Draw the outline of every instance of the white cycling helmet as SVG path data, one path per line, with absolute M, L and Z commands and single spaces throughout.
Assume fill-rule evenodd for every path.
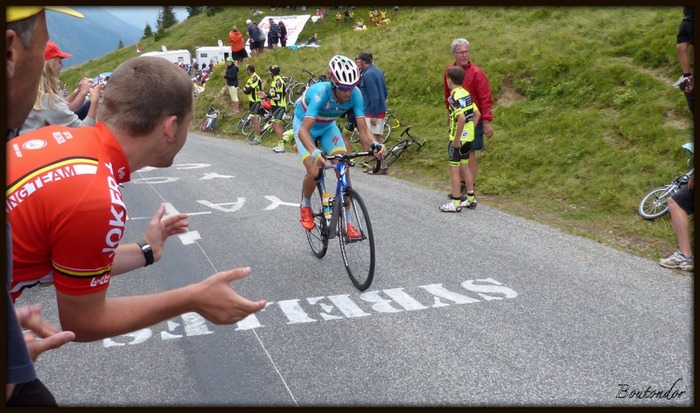
M 360 74 L 359 69 L 353 60 L 345 56 L 340 55 L 336 55 L 329 61 L 328 71 L 331 83 L 336 86 L 347 87 L 352 87 L 357 85 L 360 80 Z

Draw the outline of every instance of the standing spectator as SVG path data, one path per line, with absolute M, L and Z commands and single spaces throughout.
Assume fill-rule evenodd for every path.
M 463 207 L 473 208 L 469 200 L 461 201 L 460 178 L 465 181 L 469 172 L 467 163 L 471 144 L 474 139 L 474 123 L 478 122 L 480 114 L 469 93 L 461 86 L 465 75 L 464 70 L 458 66 L 453 66 L 446 69 L 447 84 L 451 91 L 450 95 L 446 100 L 450 113 L 450 139 L 448 143 L 448 155 L 452 193 L 452 201 L 439 207 L 442 212 L 460 212 Z
M 33 108 L 21 128 L 20 133 L 26 133 L 48 125 L 61 125 L 73 127 L 91 126 L 95 124 L 99 100 L 103 87 L 100 83 L 94 84 L 90 87 L 90 94 L 89 109 L 85 119 L 81 120 L 77 114 L 70 109 L 60 90 L 59 72 L 62 65 L 62 58 L 73 56 L 62 52 L 54 42 L 48 42 L 45 48 L 44 57 L 45 61 L 41 79 L 39 84 L 37 97 Z
M 479 110 L 481 115 L 479 122 L 475 124 L 475 136 L 469 155 L 469 169 L 472 182 L 464 182 L 462 194 L 476 206 L 475 187 L 478 169 L 476 151 L 482 150 L 484 146 L 484 134 L 490 139 L 494 133 L 491 124 L 494 117 L 492 112 L 493 100 L 488 79 L 483 70 L 470 60 L 470 46 L 468 40 L 461 38 L 453 39 L 451 47 L 455 61 L 448 66 L 461 66 L 465 72 L 465 77 L 462 86 L 468 91 Z M 450 91 L 447 85 L 446 70 L 444 80 L 445 99 L 449 97 Z
M 148 224 L 143 238 L 136 243 L 120 244 L 126 224 L 127 210 L 119 184 L 130 181 L 130 173 L 145 167 L 169 167 L 185 143 L 194 111 L 191 79 L 181 70 L 160 57 L 140 56 L 121 63 L 111 75 L 97 126 L 76 129 L 63 126 L 49 126 L 16 138 L 12 142 L 17 148 L 28 148 L 26 143 L 42 141 L 44 146 L 7 151 L 7 219 L 12 226 L 13 264 L 11 294 L 14 300 L 28 287 L 51 282 L 54 286 L 58 312 L 62 327 L 75 332 L 77 342 L 89 342 L 138 330 L 187 312 L 195 312 L 214 324 L 233 324 L 265 307 L 265 300 L 254 302 L 239 296 L 231 287 L 231 283 L 248 275 L 251 268 L 241 268 L 220 272 L 198 282 L 167 291 L 150 294 L 116 297 L 106 294 L 112 277 L 155 263 L 162 258 L 165 242 L 170 236 L 185 232 L 188 225 L 185 214 L 165 215 L 165 205 L 161 204 Z M 21 194 L 35 183 L 44 182 L 29 197 Z M 60 180 L 43 181 L 42 176 L 63 176 Z
M 279 65 L 273 65 L 269 67 L 269 72 L 272 78 L 270 88 L 267 92 L 263 92 L 263 99 L 268 98 L 272 106 L 272 125 L 278 139 L 278 145 L 272 149 L 277 153 L 285 153 L 283 135 L 283 125 L 282 127 L 283 118 L 286 113 L 286 106 L 287 106 L 285 90 L 285 83 L 281 75 L 281 69 Z
M 247 95 L 249 103 L 249 108 L 251 115 L 251 121 L 255 135 L 254 139 L 250 141 L 250 144 L 256 144 L 260 142 L 261 129 L 260 120 L 260 115 L 262 111 L 261 100 L 260 94 L 262 93 L 263 81 L 257 73 L 254 64 L 246 64 L 246 72 L 248 76 L 247 82 L 243 89 L 243 93 Z
M 684 6 L 684 15 L 677 34 L 677 42 L 676 47 L 681 68 L 683 72 L 679 80 L 678 84 L 685 95 L 690 110 L 694 117 L 694 79 L 691 66 L 692 54 L 689 46 L 692 46 L 694 52 L 694 6 Z
M 228 40 L 231 45 L 231 57 L 239 63 L 245 61 L 248 57 L 243 36 L 239 31 L 235 25 L 233 25 L 231 31 L 228 36 Z
M 265 35 L 263 31 L 258 27 L 257 23 L 248 19 L 247 22 L 247 33 L 251 40 L 251 57 L 256 57 L 260 55 L 263 51 L 265 39 Z
M 270 28 L 267 35 L 268 43 L 268 49 L 276 49 L 278 46 L 280 34 L 280 28 L 278 24 L 274 22 L 273 18 L 269 18 Z
M 6 303 L 5 346 L 6 351 L 5 368 L 5 379 L 6 383 L 5 402 L 6 407 L 56 407 L 57 403 L 54 397 L 37 376 L 33 363 L 42 352 L 57 348 L 75 339 L 75 334 L 70 331 L 61 331 L 40 316 L 40 306 L 26 306 L 15 308 L 9 293 L 11 283 L 12 259 L 11 228 L 8 221 L 6 227 L 6 263 L 5 282 L 6 286 L 5 299 Z M 6 106 L 6 114 L 7 140 L 14 138 L 35 102 L 44 61 L 42 54 L 48 39 L 45 10 L 55 10 L 75 17 L 84 18 L 82 14 L 65 7 L 24 7 L 6 7 L 6 102 L 13 103 Z M 28 330 L 30 334 L 24 335 L 22 329 Z
M 667 258 L 662 259 L 658 262 L 663 267 L 688 271 L 694 271 L 694 257 L 690 241 L 690 231 L 689 216 L 694 214 L 694 176 L 692 176 L 689 181 L 687 186 L 674 193 L 668 200 L 669 212 L 673 229 L 676 236 L 679 247 L 677 251 Z
M 287 31 L 286 26 L 283 21 L 279 21 L 280 35 L 280 40 L 281 46 L 282 48 L 286 47 L 287 39 Z
M 382 143 L 381 137 L 386 119 L 386 112 L 387 108 L 386 101 L 388 93 L 385 77 L 383 72 L 373 64 L 373 54 L 368 51 L 363 51 L 357 56 L 356 61 L 361 72 L 361 78 L 360 87 L 362 94 L 364 103 L 365 121 L 368 127 L 374 136 L 375 141 Z M 367 163 L 367 157 L 362 169 L 369 174 L 374 174 L 373 169 Z M 376 173 L 378 175 L 386 175 L 387 169 L 383 164 Z M 366 152 L 368 147 L 363 147 Z
M 240 104 L 238 96 L 238 85 L 239 87 L 238 76 L 239 69 L 237 63 L 231 56 L 226 59 L 227 65 L 226 72 L 222 75 L 226 80 L 227 87 L 232 101 L 232 110 L 231 115 L 237 115 L 240 111 Z
M 193 77 L 199 75 L 201 72 L 199 65 L 199 64 L 196 59 L 193 59 L 192 68 L 193 66 L 193 74 L 191 74 Z

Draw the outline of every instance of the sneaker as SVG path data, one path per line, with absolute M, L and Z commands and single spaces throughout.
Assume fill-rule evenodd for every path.
M 461 212 L 463 206 L 459 205 L 455 205 L 453 202 L 449 202 L 439 207 L 439 209 L 443 212 Z
M 347 226 L 347 233 L 348 237 L 352 239 L 361 238 L 362 236 L 360 232 L 353 225 L 348 223 Z
M 284 153 L 285 151 L 284 147 L 282 146 L 277 146 L 272 148 L 272 150 L 276 153 Z
M 313 230 L 315 225 L 314 222 L 313 215 L 311 207 L 301 206 L 301 216 L 300 221 L 302 225 L 305 230 L 309 231 Z
M 461 202 L 461 206 L 470 209 L 476 209 L 477 205 L 477 202 L 475 198 L 471 200 L 470 200 L 467 198 Z
M 686 271 L 694 271 L 694 257 L 686 257 L 678 250 L 667 258 L 661 259 L 659 261 L 659 265 L 666 268 L 675 269 L 680 269 Z
M 257 145 L 261 144 L 262 139 L 261 137 L 257 137 L 250 141 L 250 145 Z
M 362 168 L 364 173 L 370 172 L 369 171 L 374 169 L 374 166 L 373 166 L 366 162 L 364 162 L 361 164 L 361 168 Z

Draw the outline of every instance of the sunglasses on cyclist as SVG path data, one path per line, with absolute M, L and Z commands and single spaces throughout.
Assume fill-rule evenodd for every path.
M 341 91 L 345 92 L 350 91 L 353 89 L 354 89 L 355 86 L 343 86 L 335 84 L 334 86 Z

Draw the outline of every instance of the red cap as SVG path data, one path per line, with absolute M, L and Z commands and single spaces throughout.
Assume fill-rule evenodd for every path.
M 65 58 L 69 58 L 73 55 L 61 51 L 55 42 L 49 41 L 46 46 L 44 52 L 44 57 L 45 61 L 49 60 L 56 57 Z

